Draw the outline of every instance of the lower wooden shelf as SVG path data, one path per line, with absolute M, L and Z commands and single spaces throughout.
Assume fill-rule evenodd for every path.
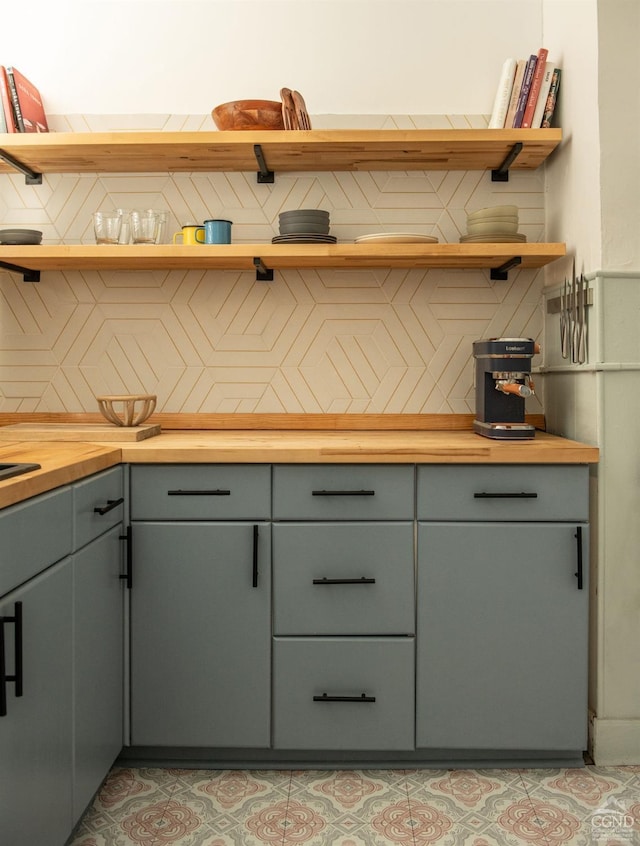
M 131 271 L 193 269 L 239 270 L 305 268 L 334 268 L 353 269 L 378 267 L 401 268 L 437 268 L 471 270 L 488 269 L 504 273 L 512 267 L 539 268 L 565 255 L 566 247 L 563 243 L 399 244 L 282 244 L 259 243 L 247 244 L 182 246 L 178 245 L 78 245 L 0 246 L 0 268 L 24 274 L 27 281 L 37 281 L 36 276 L 42 271 Z

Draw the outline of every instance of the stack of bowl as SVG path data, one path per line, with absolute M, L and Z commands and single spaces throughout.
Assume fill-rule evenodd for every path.
M 283 212 L 279 214 L 279 229 L 280 235 L 272 239 L 274 243 L 295 241 L 335 243 L 336 237 L 329 235 L 330 225 L 330 216 L 328 211 L 317 209 L 302 209 Z
M 467 235 L 460 238 L 460 242 L 499 242 L 526 241 L 526 236 L 518 232 L 519 218 L 517 205 L 504 205 L 481 209 L 467 214 Z

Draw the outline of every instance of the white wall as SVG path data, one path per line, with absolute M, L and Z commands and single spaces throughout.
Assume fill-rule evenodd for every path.
M 489 114 L 502 63 L 508 55 L 523 57 L 539 49 L 541 37 L 541 0 L 336 0 L 56 0 L 34 0 L 28 4 L 26 25 L 4 25 L 0 32 L 0 63 L 16 66 L 39 87 L 49 114 L 208 114 L 217 103 L 244 98 L 278 99 L 282 85 L 302 91 L 311 114 Z

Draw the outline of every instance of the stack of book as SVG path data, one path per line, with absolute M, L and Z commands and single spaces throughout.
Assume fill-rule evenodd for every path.
M 27 78 L 13 67 L 0 66 L 0 132 L 49 132 L 46 116 L 39 91 Z
M 556 105 L 561 77 L 561 69 L 553 63 L 548 61 L 548 49 L 540 48 L 536 54 L 521 60 L 509 58 L 504 62 L 488 128 L 551 128 Z

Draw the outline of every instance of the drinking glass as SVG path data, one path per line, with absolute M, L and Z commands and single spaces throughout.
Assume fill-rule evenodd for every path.
M 115 211 L 105 212 L 100 211 L 93 214 L 95 236 L 97 244 L 118 244 L 122 225 L 122 218 L 121 214 Z
M 133 210 L 130 216 L 132 240 L 134 244 L 155 244 L 156 240 L 158 221 L 157 214 L 152 211 L 141 211 Z

